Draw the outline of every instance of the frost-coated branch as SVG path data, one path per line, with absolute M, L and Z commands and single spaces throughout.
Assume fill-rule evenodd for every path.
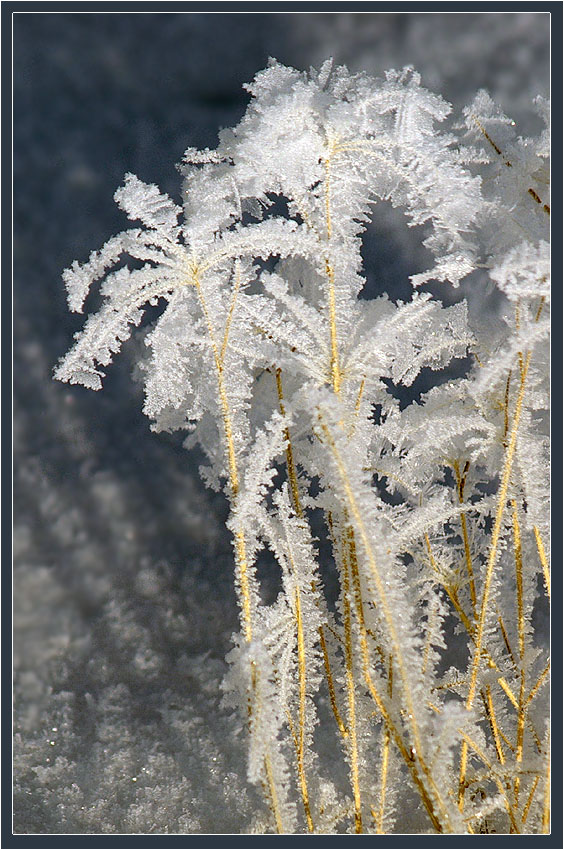
M 217 151 L 185 152 L 183 207 L 130 173 L 114 197 L 123 211 L 142 226 L 125 231 L 64 273 L 70 309 L 81 313 L 91 285 L 100 280 L 104 301 L 55 370 L 57 379 L 100 389 L 106 368 L 151 304 L 163 312 L 145 337 L 145 410 L 155 431 L 187 430 L 186 446 L 199 444 L 210 463 L 201 473 L 229 501 L 241 629 L 228 656 L 224 706 L 237 709 L 248 743 L 247 779 L 264 790 L 265 807 L 249 830 L 308 833 L 404 831 L 407 776 L 422 805 L 411 821 L 414 832 L 547 832 L 549 820 L 548 656 L 544 628 L 536 634 L 532 615 L 541 582 L 550 594 L 548 518 L 548 353 L 550 282 L 547 130 L 537 139 L 519 139 L 512 124 L 483 92 L 465 112 L 465 126 L 456 134 L 441 127 L 452 107 L 422 87 L 419 75 L 408 68 L 377 80 L 328 63 L 307 75 L 272 60 L 248 87 L 252 101 L 237 127 L 222 131 Z M 411 278 L 414 290 L 409 301 L 366 297 L 361 238 L 376 206 L 383 201 L 403 210 L 410 225 L 422 225 L 432 268 Z M 257 558 L 266 549 L 279 567 L 278 598 L 265 604 Z M 449 307 L 424 287 L 433 280 L 455 287 L 472 271 L 469 303 L 451 294 Z M 335 751 L 329 761 L 318 749 L 323 723 L 335 723 Z M 498 310 L 477 313 L 478 295 L 497 288 Z M 416 380 L 435 373 L 434 385 L 418 397 Z M 335 599 L 323 587 L 330 576 L 339 588 Z M 547 120 L 547 103 L 536 104 Z

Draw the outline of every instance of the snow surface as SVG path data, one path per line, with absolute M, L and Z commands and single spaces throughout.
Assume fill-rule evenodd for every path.
M 218 129 L 240 119 L 248 98 L 242 87 L 272 57 L 304 69 L 328 58 L 380 76 L 387 68 L 412 64 L 422 73 L 423 84 L 450 100 L 458 114 L 479 87 L 486 87 L 524 134 L 537 129 L 529 102 L 535 94 L 548 95 L 549 25 L 548 14 L 309 14 L 82 14 L 69 12 L 14 15 L 15 278 L 14 283 L 14 463 L 15 767 L 14 831 L 18 833 L 247 833 L 262 803 L 245 781 L 244 738 L 220 703 L 220 684 L 237 615 L 231 582 L 232 556 L 223 499 L 204 489 L 197 472 L 199 459 L 180 449 L 181 438 L 152 434 L 141 412 L 141 387 L 130 378 L 139 342 L 132 341 L 111 368 L 101 394 L 52 382 L 50 372 L 82 322 L 68 314 L 60 274 L 75 259 L 81 260 L 126 224 L 111 197 L 128 170 L 177 197 L 181 183 L 174 166 L 187 146 L 214 146 Z M 383 210 L 370 232 L 365 253 L 370 277 L 400 294 L 425 258 L 399 214 Z M 417 821 L 405 818 L 405 831 L 417 830 Z

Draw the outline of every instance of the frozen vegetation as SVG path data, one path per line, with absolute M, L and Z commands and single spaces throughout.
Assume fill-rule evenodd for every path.
M 41 449 L 24 464 L 19 485 L 35 496 L 16 532 L 16 832 L 338 832 L 541 833 L 549 830 L 548 600 L 550 593 L 548 515 L 549 149 L 547 100 L 531 98 L 531 117 L 518 105 L 528 135 L 482 90 L 455 110 L 410 67 L 372 77 L 328 60 L 306 74 L 272 60 L 247 88 L 251 96 L 245 115 L 210 148 L 188 148 L 183 156 L 181 204 L 129 172 L 114 197 L 134 225 L 64 272 L 70 310 L 91 313 L 55 372 L 61 381 L 103 390 L 101 410 L 120 438 L 101 437 L 108 457 L 100 469 L 89 447 L 99 405 L 71 387 L 62 397 L 45 392 L 45 458 L 52 461 L 51 443 L 59 442 L 57 469 L 44 476 Z M 110 363 L 123 346 L 155 435 L 142 441 L 121 382 L 112 386 Z M 381 276 L 375 257 L 385 241 L 401 254 Z M 34 534 L 42 528 L 46 561 L 33 563 Z M 318 16 L 319 26 L 354 16 Z M 193 478 L 191 456 L 209 492 Z M 55 569 L 49 558 L 70 552 Z

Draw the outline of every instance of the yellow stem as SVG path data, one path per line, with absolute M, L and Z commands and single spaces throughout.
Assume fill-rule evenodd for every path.
M 363 378 L 360 385 L 355 405 L 355 417 L 358 416 L 360 409 L 361 401 L 363 394 L 365 386 L 366 379 Z
M 476 647 L 472 667 L 470 686 L 466 705 L 469 710 L 474 700 L 481 657 L 489 595 L 497 556 L 498 545 L 510 478 L 516 447 L 518 430 L 525 391 L 526 378 L 531 358 L 531 352 L 528 352 L 521 375 L 521 384 L 517 400 L 510 440 L 505 460 L 498 502 L 485 578 L 476 637 Z
M 536 776 L 532 784 L 531 789 L 529 794 L 522 814 L 521 821 L 524 825 L 526 822 L 530 808 L 533 799 L 540 780 L 540 776 Z
M 476 619 L 477 599 L 472 561 L 467 524 L 466 514 L 461 510 L 460 517 L 467 572 L 468 576 L 473 615 L 474 620 Z M 453 465 L 456 478 L 459 503 L 463 505 L 464 499 L 464 491 L 469 464 L 468 461 L 465 465 L 463 472 L 461 473 L 458 461 L 455 461 Z
M 280 811 L 274 778 L 272 771 L 272 767 L 269 754 L 267 753 L 264 758 L 266 778 L 267 777 L 268 792 L 270 800 L 272 812 L 275 820 L 277 833 L 281 834 L 284 833 L 284 829 Z
M 450 585 L 445 583 L 438 565 L 433 554 L 428 533 L 425 533 L 424 537 L 429 557 L 429 561 L 432 568 L 437 575 L 461 619 L 464 626 L 471 637 L 474 635 L 474 627 L 465 612 L 460 602 L 457 590 Z
M 328 298 L 329 314 L 331 358 L 331 377 L 334 393 L 339 396 L 341 385 L 341 376 L 339 364 L 336 318 L 335 287 L 335 274 L 333 266 L 327 257 L 325 264 L 326 272 L 329 284 Z M 334 151 L 333 145 L 331 151 L 325 161 L 325 182 L 324 186 L 325 196 L 326 234 L 327 244 L 331 241 L 332 233 L 330 171 L 331 157 Z
M 490 136 L 476 116 L 472 116 L 480 131 L 495 151 L 497 155 L 502 157 L 506 167 L 512 167 L 512 163 L 506 159 L 502 151 Z M 532 188 L 528 188 L 527 191 L 530 196 L 534 199 L 536 203 L 542 206 L 544 212 L 550 217 L 550 207 L 548 204 L 544 204 L 536 191 Z
M 345 467 L 338 448 L 327 426 L 320 415 L 321 429 L 324 435 L 325 441 L 332 454 L 340 477 L 348 507 L 347 511 L 353 520 L 360 536 L 370 569 L 396 662 L 398 666 L 402 683 L 402 694 L 413 739 L 415 753 L 408 757 L 408 761 L 416 761 L 424 775 L 435 804 L 429 802 L 429 794 L 426 795 L 429 805 L 428 812 L 439 827 L 438 831 L 452 831 L 449 818 L 442 799 L 424 758 L 419 729 L 416 718 L 416 713 L 411 694 L 411 684 L 405 667 L 401 642 L 397 633 L 395 619 L 390 608 L 384 584 L 378 568 L 368 533 Z M 379 706 L 383 710 L 383 704 L 376 691 L 370 690 Z M 436 804 L 443 819 L 442 823 L 433 812 Z M 425 788 L 424 782 L 419 778 L 418 787 Z M 389 716 L 386 711 L 384 716 Z M 372 678 L 368 676 L 368 682 Z
M 520 687 L 516 742 L 516 761 L 519 765 L 522 762 L 526 713 L 525 684 L 525 623 L 523 593 L 523 580 L 521 535 L 516 500 L 511 500 L 512 510 L 516 582 L 519 659 Z M 520 778 L 518 774 L 514 780 L 514 804 L 516 808 L 519 804 Z
M 514 707 L 518 710 L 518 703 L 516 698 L 511 689 L 504 678 L 499 678 L 498 683 L 504 691 L 506 695 Z
M 550 661 L 549 661 L 539 677 L 538 681 L 531 690 L 526 700 L 526 706 L 533 700 L 549 672 L 550 668 Z
M 227 452 L 232 505 L 232 510 L 235 506 L 240 487 L 230 409 L 225 384 L 223 362 L 228 342 L 229 329 L 235 303 L 233 298 L 232 307 L 226 325 L 221 353 L 219 351 L 211 318 L 208 311 L 197 270 L 193 271 L 193 281 L 207 326 L 214 358 Z M 252 639 L 252 627 L 251 598 L 248 571 L 248 564 L 244 532 L 242 528 L 235 531 L 236 566 L 238 570 L 239 587 L 241 595 L 244 633 L 246 642 L 250 643 Z M 263 757 L 269 795 L 278 833 L 284 833 L 269 753 Z M 251 693 L 249 697 L 248 711 L 250 720 L 253 710 L 253 700 L 256 696 L 257 684 L 255 664 L 251 662 Z
M 533 529 L 540 559 L 543 570 L 545 585 L 548 597 L 550 600 L 550 572 L 548 562 L 538 527 L 534 525 Z
M 459 732 L 463 738 L 463 743 L 466 744 L 466 753 L 470 747 L 488 769 L 490 777 L 496 784 L 504 800 L 505 804 L 510 820 L 512 828 L 515 833 L 520 833 L 519 827 L 516 821 L 512 806 L 508 798 L 506 789 L 497 775 L 494 767 L 478 744 L 460 728 Z
M 326 676 L 327 680 L 330 702 L 332 709 L 339 731 L 343 738 L 348 737 L 348 731 L 342 719 L 337 705 L 335 688 L 331 671 L 330 664 L 326 642 L 323 630 L 323 626 L 319 626 L 320 639 Z
M 550 832 L 550 800 L 551 794 L 550 771 L 550 752 L 547 753 L 547 768 L 545 782 L 543 802 L 542 833 L 546 834 Z
M 361 804 L 361 796 L 358 772 L 359 768 L 356 722 L 356 704 L 353 659 L 349 567 L 348 556 L 344 545 L 341 549 L 342 555 L 341 559 L 343 591 L 343 622 L 345 642 L 345 674 L 347 694 L 348 711 L 349 748 L 351 783 L 353 792 L 355 833 L 359 834 L 363 832 Z
M 294 508 L 298 517 L 302 518 L 304 514 L 299 494 L 298 480 L 289 429 L 287 426 L 284 430 L 284 434 L 286 441 L 286 455 L 288 475 Z M 285 414 L 285 408 L 282 384 L 281 369 L 277 368 L 275 374 L 280 411 L 283 417 Z
M 465 613 L 459 600 L 457 592 L 449 585 L 445 584 L 441 577 L 440 571 L 433 554 L 427 532 L 424 536 L 429 556 L 430 564 L 441 580 L 441 583 L 447 593 L 460 617 L 462 622 L 473 642 L 476 642 L 474 627 Z M 518 702 L 505 678 L 499 677 L 498 682 L 514 706 L 518 708 Z M 499 668 L 489 653 L 485 647 L 484 651 L 489 667 L 498 671 Z M 502 632 L 503 630 L 503 623 L 501 620 Z M 511 647 L 507 644 L 509 651 Z
M 384 818 L 386 790 L 388 769 L 389 757 L 390 735 L 389 729 L 385 726 L 384 733 L 384 738 L 382 746 L 381 780 L 380 783 L 380 805 L 376 822 L 376 832 L 379 834 L 386 834 L 383 826 Z
M 509 395 L 510 391 L 511 375 L 512 373 L 510 369 L 506 383 L 504 399 L 504 405 L 503 409 L 504 413 L 504 430 L 503 435 L 504 447 L 506 447 L 506 439 L 509 428 Z
M 384 728 L 384 738 L 382 748 L 381 780 L 380 785 L 380 807 L 376 824 L 378 834 L 386 834 L 383 827 L 384 819 L 389 759 L 390 739 L 390 731 L 388 727 Z M 388 695 L 391 699 L 393 690 L 393 660 L 390 655 L 388 667 Z
M 369 670 L 368 651 L 366 635 L 361 632 L 361 644 L 364 678 L 370 693 L 381 714 L 388 729 L 409 771 L 415 786 L 419 793 L 435 830 L 439 833 L 444 833 L 443 825 L 435 812 L 435 805 L 427 789 L 418 769 L 418 765 L 412 749 L 408 749 L 398 728 L 395 724 L 375 686 Z M 391 669 L 390 671 L 388 685 L 391 681 Z M 448 831 L 452 831 L 449 827 Z
M 490 687 L 487 686 L 483 694 L 486 713 L 489 721 L 495 745 L 497 757 L 501 765 L 505 764 L 505 759 L 500 739 L 500 733 L 496 719 L 494 706 Z
M 460 811 L 462 812 L 464 808 L 464 796 L 467 784 L 466 781 L 466 774 L 468 759 L 468 746 L 467 741 L 463 740 L 461 748 L 458 787 L 458 806 Z
M 336 395 L 340 395 L 341 381 L 341 375 L 339 366 L 338 349 L 336 319 L 335 286 L 335 276 L 333 267 L 327 259 L 326 264 L 326 271 L 329 282 L 329 312 L 330 334 L 331 356 L 331 377 L 334 391 Z
M 309 832 L 313 832 L 314 828 L 311 813 L 304 761 L 304 744 L 306 713 L 306 667 L 305 646 L 300 594 L 299 587 L 296 587 L 295 598 L 298 652 L 299 698 L 299 715 L 297 745 L 297 764 L 300 787 L 308 829 Z M 292 567 L 297 581 L 296 568 L 291 558 Z
M 499 729 L 499 733 L 500 735 L 507 747 L 511 752 L 515 752 L 515 748 L 501 729 Z
M 368 649 L 365 632 L 361 628 L 361 651 L 363 663 L 363 674 L 370 693 L 382 716 L 387 729 L 394 740 L 398 749 L 408 768 L 415 786 L 418 790 L 433 825 L 438 833 L 443 833 L 443 827 L 435 812 L 434 805 L 421 777 L 413 751 L 406 746 L 401 734 L 394 722 L 375 686 L 369 668 Z M 388 676 L 388 693 L 391 693 L 393 677 L 392 657 L 390 661 Z
M 520 670 L 516 659 L 512 649 L 502 615 L 498 609 L 498 622 L 505 646 L 508 654 L 516 671 Z
M 527 374 L 531 358 L 531 352 L 529 352 L 521 370 L 521 379 L 512 426 L 510 439 L 505 459 L 500 490 L 489 555 L 483 589 L 479 620 L 477 625 L 474 656 L 471 673 L 469 691 L 466 703 L 466 709 L 471 710 L 475 698 L 478 674 L 481 659 L 486 617 L 492 580 L 497 556 L 498 545 L 514 456 L 516 449 L 518 429 L 525 392 L 525 386 Z M 464 800 L 465 778 L 467 765 L 468 743 L 466 738 L 462 741 L 459 780 L 459 810 L 463 810 Z
M 539 320 L 544 306 L 545 300 L 545 296 L 542 296 L 540 300 L 539 306 L 534 320 L 537 324 Z M 545 278 L 542 279 L 545 280 Z
M 337 705 L 336 696 L 327 647 L 322 624 L 318 630 L 319 634 L 331 706 L 340 732 L 343 737 L 347 736 L 348 732 L 341 718 Z M 285 437 L 287 442 L 286 455 L 288 475 L 294 508 L 298 517 L 302 518 L 304 513 L 299 494 L 298 480 L 290 433 L 289 428 L 285 428 Z M 279 367 L 276 371 L 276 382 L 281 414 L 285 416 L 285 411 L 281 372 Z M 311 589 L 315 592 L 315 583 Z
M 215 364 L 219 398 L 221 407 L 227 453 L 230 485 L 233 509 L 235 506 L 240 487 L 230 409 L 225 384 L 223 363 L 216 340 L 214 328 L 207 307 L 198 274 L 194 270 L 193 281 L 207 326 Z M 238 570 L 239 586 L 241 595 L 244 633 L 247 642 L 251 642 L 252 636 L 251 598 L 248 573 L 248 564 L 245 538 L 243 529 L 238 529 L 235 534 L 236 563 Z M 227 327 L 224 339 L 223 354 L 227 345 L 228 335 Z
M 306 668 L 305 645 L 300 593 L 297 568 L 290 553 L 290 562 L 296 583 L 295 598 L 298 662 L 299 692 L 299 710 L 298 735 L 294 737 L 296 746 L 297 768 L 301 794 L 309 833 L 314 831 L 304 762 L 305 748 L 304 740 L 306 716 Z M 289 481 L 295 510 L 298 517 L 303 518 L 303 511 L 300 500 L 296 470 L 294 460 L 289 428 L 285 427 L 284 432 L 286 440 L 286 455 Z M 275 373 L 280 412 L 284 417 L 285 411 L 281 373 L 281 369 L 277 368 Z

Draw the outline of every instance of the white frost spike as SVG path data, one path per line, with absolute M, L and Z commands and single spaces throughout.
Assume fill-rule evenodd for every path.
M 115 193 L 114 197 L 120 208 L 124 210 L 131 220 L 141 220 L 148 228 L 164 229 L 169 235 L 173 234 L 177 226 L 177 221 L 182 210 L 170 200 L 169 195 L 162 194 L 156 185 L 144 183 L 131 173 L 126 173 L 124 186 L 119 188 Z
M 490 271 L 490 276 L 511 301 L 517 302 L 521 299 L 550 299 L 550 247 L 547 242 L 542 241 L 537 245 L 525 241 L 513 249 Z

